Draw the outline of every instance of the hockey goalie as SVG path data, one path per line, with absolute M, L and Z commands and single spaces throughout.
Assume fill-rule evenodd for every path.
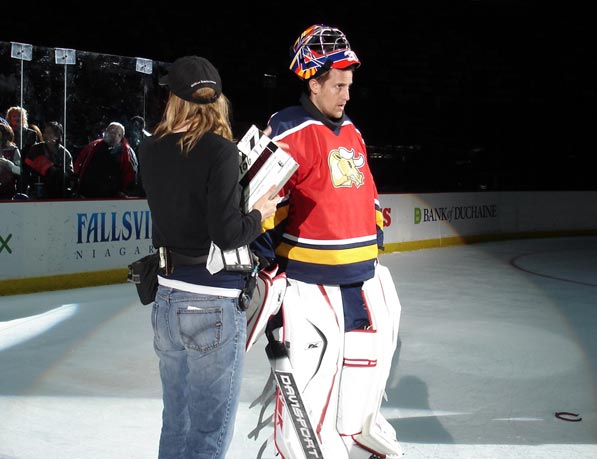
M 273 443 L 276 457 L 287 459 L 325 458 L 342 459 L 395 458 L 403 455 L 394 428 L 381 414 L 380 409 L 397 344 L 401 309 L 395 285 L 388 269 L 379 263 L 378 255 L 383 246 L 383 221 L 377 189 L 367 161 L 366 146 L 360 133 L 344 112 L 354 72 L 360 62 L 341 30 L 323 25 L 314 25 L 305 30 L 292 47 L 291 69 L 305 84 L 299 105 L 285 108 L 271 116 L 265 132 L 300 165 L 280 192 L 283 197 L 274 216 L 264 223 L 264 234 L 252 244 L 253 251 L 272 265 L 260 275 L 258 292 L 249 324 L 247 349 L 263 331 L 269 340 L 266 349 L 276 384 Z M 273 298 L 267 298 L 266 291 L 273 292 Z

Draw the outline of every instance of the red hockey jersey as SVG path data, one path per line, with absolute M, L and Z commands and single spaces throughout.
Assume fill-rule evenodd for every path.
M 267 237 L 282 268 L 286 270 L 288 277 L 310 283 L 339 285 L 360 282 L 373 277 L 375 261 L 378 255 L 378 250 L 383 244 L 383 221 L 376 187 L 368 165 L 366 147 L 360 133 L 346 115 L 335 129 L 314 118 L 301 106 L 288 108 L 273 115 L 269 123 L 272 129 L 272 140 L 286 143 L 289 147 L 289 152 L 300 166 L 282 191 L 286 197 L 275 216 Z

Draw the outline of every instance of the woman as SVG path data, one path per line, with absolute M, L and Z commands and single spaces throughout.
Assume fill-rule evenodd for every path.
M 159 275 L 159 287 L 152 309 L 152 324 L 154 332 L 154 348 L 158 356 L 163 393 L 162 427 L 159 448 L 159 458 L 197 458 L 224 459 L 230 444 L 238 405 L 246 336 L 246 316 L 239 304 L 239 296 L 246 280 L 247 273 L 223 270 L 211 275 L 204 264 L 212 242 L 223 250 L 236 249 L 253 241 L 261 233 L 261 222 L 274 214 L 278 198 L 269 199 L 275 189 L 262 197 L 247 215 L 240 212 L 241 192 L 239 184 L 239 152 L 232 140 L 232 131 L 229 119 L 229 101 L 222 93 L 221 79 L 216 68 L 206 58 L 187 56 L 174 61 L 168 75 L 159 80 L 171 90 L 164 114 L 153 135 L 141 142 L 139 158 L 153 226 L 153 246 L 167 248 L 168 268 Z
M 20 152 L 14 141 L 14 133 L 12 129 L 8 124 L 0 123 L 0 199 L 12 199 L 15 195 L 17 188 L 17 182 L 21 173 L 21 157 Z
M 24 157 L 29 150 L 29 148 L 37 142 L 39 138 L 37 132 L 30 127 L 28 120 L 28 112 L 25 108 L 18 106 L 13 106 L 8 108 L 6 114 L 6 119 L 12 129 L 14 134 L 15 142 L 19 148 L 23 157 Z

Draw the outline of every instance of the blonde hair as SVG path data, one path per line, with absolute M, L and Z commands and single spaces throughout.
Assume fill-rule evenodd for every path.
M 6 117 L 9 122 L 10 120 L 11 114 L 14 112 L 18 112 L 21 116 L 21 125 L 24 129 L 29 127 L 28 122 L 28 114 L 26 109 L 22 107 L 18 106 L 13 106 L 9 108 L 8 108 L 6 113 Z
M 233 137 L 230 121 L 230 102 L 222 93 L 215 102 L 204 104 L 199 104 L 187 101 L 170 92 L 162 120 L 155 129 L 154 136 L 160 138 L 175 132 L 183 126 L 187 128 L 178 143 L 183 154 L 187 156 L 201 138 L 207 132 L 212 132 L 232 141 Z M 209 98 L 214 95 L 213 88 L 199 88 L 193 96 Z

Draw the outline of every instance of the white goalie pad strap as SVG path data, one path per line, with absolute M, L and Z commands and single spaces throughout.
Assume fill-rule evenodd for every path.
M 282 307 L 283 317 L 282 340 L 287 348 L 294 379 L 301 398 L 319 440 L 324 459 L 348 459 L 348 452 L 336 428 L 337 405 L 343 346 L 343 321 L 342 298 L 338 287 L 324 287 L 288 279 L 288 285 Z M 286 407 L 278 391 L 274 421 L 274 432 L 276 448 L 283 458 L 299 459 L 315 455 L 305 455 L 304 450 L 292 426 L 292 414 L 290 410 L 297 409 L 292 406 Z
M 278 274 L 278 265 L 268 271 L 262 270 L 257 273 L 256 286 L 249 306 L 246 311 L 247 325 L 247 338 L 245 351 L 248 352 L 253 345 L 265 331 L 268 320 L 278 312 L 283 301 L 287 285 L 286 274 L 282 273 Z

